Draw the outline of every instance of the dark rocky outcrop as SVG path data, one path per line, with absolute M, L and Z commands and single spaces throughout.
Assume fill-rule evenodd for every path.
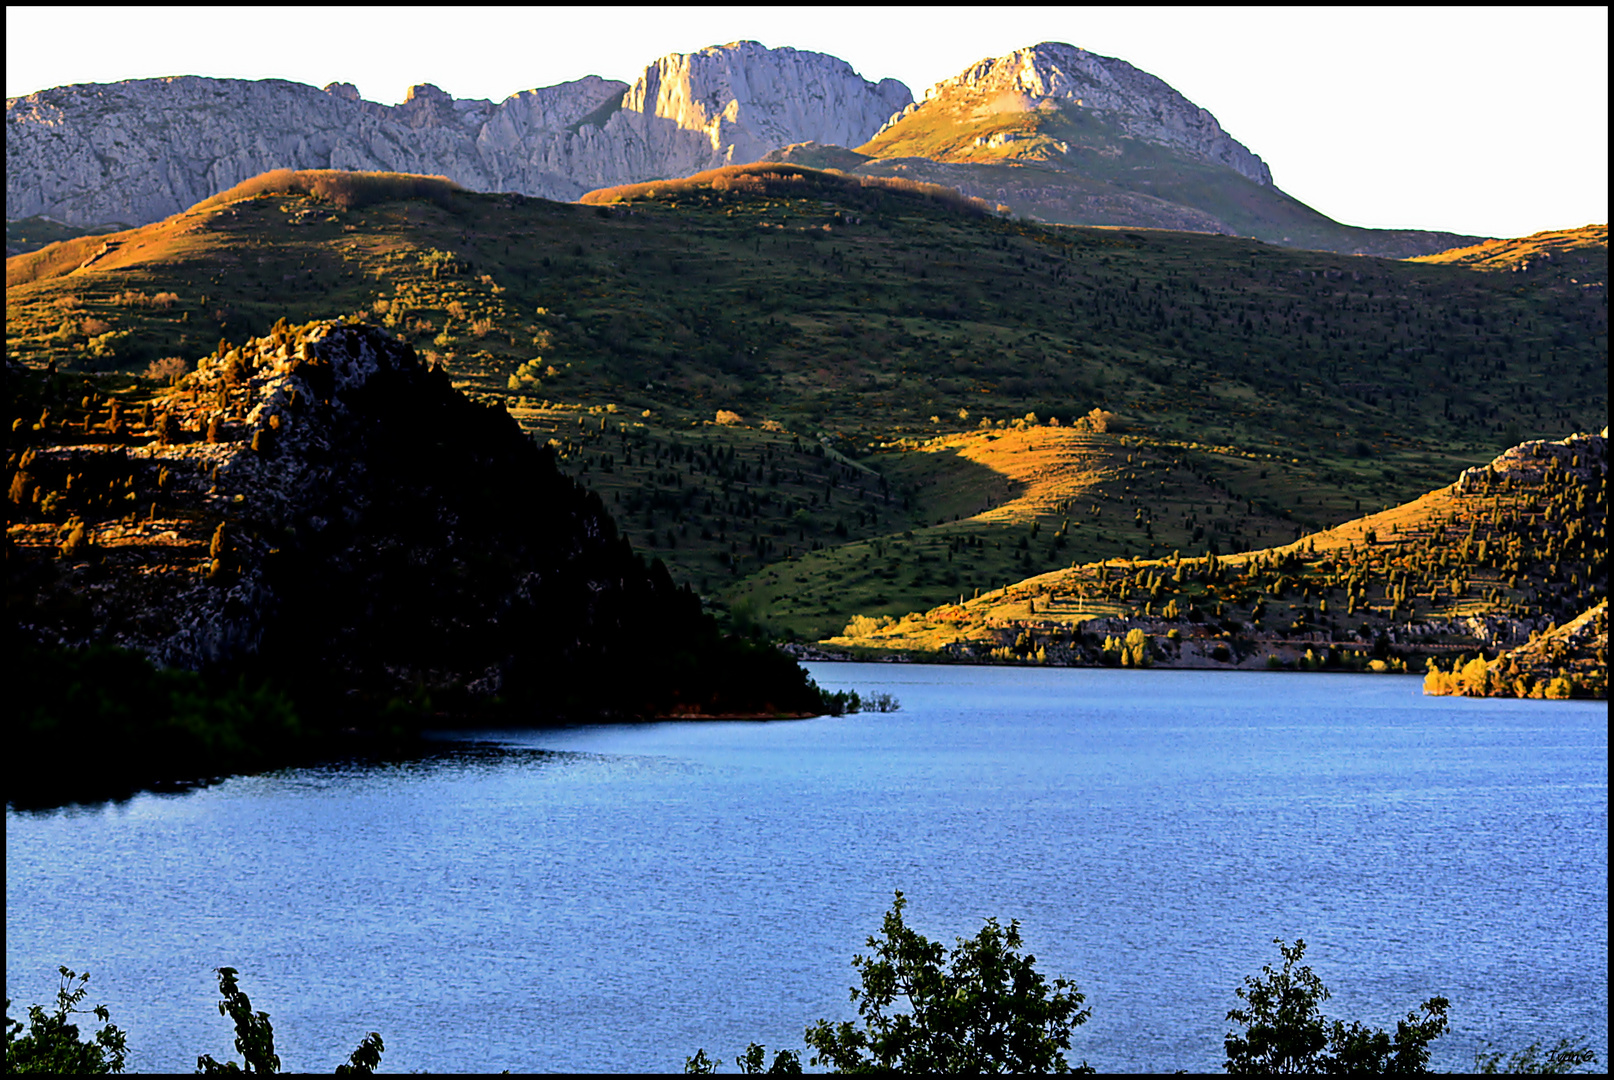
M 323 322 L 288 328 L 204 358 L 142 417 L 63 430 L 46 418 L 37 432 L 19 415 L 12 458 L 7 590 L 14 626 L 27 640 L 53 646 L 117 645 L 143 653 L 162 666 L 267 676 L 299 700 L 356 724 L 398 703 L 476 722 L 521 723 L 678 714 L 797 714 L 816 711 L 819 696 L 793 660 L 720 635 L 695 596 L 631 552 L 597 497 L 564 478 L 501 408 L 478 405 L 453 389 L 446 373 L 426 368 L 407 345 L 372 327 Z

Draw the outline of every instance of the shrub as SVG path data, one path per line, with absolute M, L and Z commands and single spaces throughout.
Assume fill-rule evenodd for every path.
M 843 630 L 842 636 L 853 638 L 869 637 L 881 629 L 893 624 L 895 620 L 889 616 L 880 616 L 870 617 L 856 614 L 849 622 Z
M 84 522 L 75 518 L 69 524 L 70 528 L 67 536 L 60 546 L 60 554 L 62 558 L 67 559 L 82 558 L 88 555 L 92 540 L 86 530 Z
M 28 1007 L 29 1029 L 24 1035 L 22 1022 L 11 1020 L 7 999 L 4 1070 L 8 1073 L 106 1074 L 123 1072 L 125 1066 L 127 1033 L 109 1023 L 109 1012 L 103 1004 L 87 1010 L 105 1025 L 90 1041 L 80 1041 L 78 1027 L 68 1021 L 72 1014 L 86 1012 L 76 1007 L 87 993 L 88 972 L 80 975 L 63 966 L 58 968 L 62 982 L 58 990 L 56 1012 L 50 1016 L 37 1004 Z
M 91 338 L 86 344 L 86 353 L 93 359 L 110 361 L 116 359 L 119 345 L 131 336 L 130 332 L 113 330 Z
M 1081 1007 L 1085 999 L 1074 982 L 1061 978 L 1048 979 L 1035 969 L 1035 956 L 1023 952 L 1018 920 L 1005 928 L 990 917 L 975 938 L 957 938 L 955 949 L 927 939 L 904 924 L 904 895 L 898 890 L 878 936 L 866 939 L 871 955 L 852 959 L 863 986 L 851 990 L 860 1022 L 820 1020 L 805 1032 L 805 1042 L 815 1053 L 810 1063 L 843 1072 L 982 1073 L 1092 1072 L 1084 1062 L 1073 1069 L 1065 1058 L 1075 1028 L 1086 1022 L 1092 1011 Z
M 171 384 L 175 378 L 186 374 L 189 369 L 189 365 L 183 358 L 176 356 L 169 356 L 151 362 L 147 367 L 144 374 L 144 378 L 164 384 Z
M 1097 433 L 1106 433 L 1113 419 L 1113 414 L 1100 408 L 1094 407 L 1087 415 L 1076 420 L 1071 426 L 1078 431 Z
M 1576 1045 L 1570 1038 L 1561 1038 L 1555 1046 L 1542 1055 L 1543 1043 L 1536 1041 L 1505 1059 L 1502 1051 L 1476 1052 L 1474 1072 L 1484 1075 L 1499 1074 L 1567 1074 L 1575 1072 L 1580 1065 L 1596 1065 L 1597 1055 L 1588 1045 Z
M 1228 1032 L 1225 1037 L 1226 1071 L 1233 1073 L 1427 1072 L 1429 1045 L 1447 1030 L 1448 999 L 1433 996 L 1420 1005 L 1423 1016 L 1410 1012 L 1393 1034 L 1367 1027 L 1360 1022 L 1328 1021 L 1319 1008 L 1332 994 L 1308 966 L 1294 967 L 1303 957 L 1306 943 L 1298 939 L 1292 948 L 1275 938 L 1284 962 L 1280 972 L 1264 964 L 1261 977 L 1245 977 L 1245 985 L 1235 990 L 1242 1006 L 1228 1011 L 1226 1019 L 1244 1027 L 1244 1033 Z

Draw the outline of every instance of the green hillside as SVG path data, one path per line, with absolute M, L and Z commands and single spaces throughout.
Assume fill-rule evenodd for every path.
M 112 225 L 85 227 L 70 226 L 42 215 L 6 221 L 6 257 L 36 250 L 49 244 L 82 236 L 103 234 L 117 230 L 118 226 Z
M 1592 634 L 1598 604 L 1607 619 L 1607 436 L 1577 435 L 1561 441 L 1525 443 L 1419 498 L 1283 545 L 1217 555 L 1105 559 L 1016 581 L 985 595 L 894 618 L 857 617 L 825 644 L 860 655 L 899 653 L 933 659 L 1027 663 L 1420 670 L 1432 662 L 1434 692 L 1467 692 L 1462 674 L 1472 656 L 1479 666 L 1465 675 L 1482 692 L 1527 696 L 1606 696 L 1606 671 Z M 1554 633 L 1559 624 L 1581 633 Z
M 1411 497 L 1522 439 L 1606 425 L 1606 303 L 1601 292 L 1556 279 L 1291 250 L 1228 236 L 1033 226 L 910 182 L 866 180 L 769 164 L 592 195 L 587 206 L 435 188 L 412 197 L 359 173 L 321 193 L 283 180 L 244 188 L 147 228 L 65 242 L 7 260 L 7 346 L 12 359 L 102 379 L 119 372 L 165 377 L 218 345 L 266 333 L 276 321 L 345 315 L 377 322 L 410 340 L 468 393 L 505 405 L 538 441 L 555 443 L 563 470 L 598 491 L 635 546 L 663 557 L 676 576 L 777 632 L 813 638 L 837 631 L 853 613 L 912 611 L 1045 570 L 1114 553 L 1281 541 Z M 935 442 L 1028 434 L 1086 456 L 1052 490 L 1032 483 L 1008 457 Z M 1100 432 L 1084 420 L 1097 408 L 1111 414 Z M 1606 245 L 1580 251 L 1606 269 Z

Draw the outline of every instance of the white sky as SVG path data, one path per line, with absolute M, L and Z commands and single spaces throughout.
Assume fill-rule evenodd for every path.
M 780 8 L 750 7 L 673 8 L 6 8 L 7 97 L 63 84 L 183 74 L 354 83 L 366 98 L 395 105 L 413 82 L 433 82 L 455 96 L 502 99 L 515 92 L 594 74 L 630 82 L 656 57 L 746 38 L 838 55 L 871 81 L 894 76 L 922 99 L 925 89 L 980 59 L 1050 39 L 1121 58 L 1161 78 L 1216 117 L 1225 129 L 1268 162 L 1279 188 L 1347 224 L 1507 236 L 1608 221 L 1608 8 L 1593 8 Z

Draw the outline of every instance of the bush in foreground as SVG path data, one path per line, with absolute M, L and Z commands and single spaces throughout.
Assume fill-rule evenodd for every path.
M 1235 993 L 1246 1005 L 1229 1011 L 1226 1018 L 1243 1026 L 1244 1033 L 1229 1032 L 1225 1039 L 1226 1071 L 1233 1074 L 1314 1073 L 1426 1073 L 1430 1044 L 1449 1029 L 1446 1015 L 1450 1002 L 1443 997 L 1431 997 L 1420 1006 L 1424 1016 L 1411 1013 L 1397 1025 L 1396 1035 L 1355 1022 L 1327 1021 L 1319 1007 L 1332 995 L 1308 966 L 1294 967 L 1304 956 L 1305 942 L 1297 939 L 1293 948 L 1274 938 L 1285 961 L 1280 972 L 1265 964 L 1260 977 L 1249 976 Z
M 878 936 L 867 939 L 874 956 L 853 958 L 863 984 L 851 992 L 862 1023 L 820 1021 L 805 1030 L 805 1042 L 816 1053 L 809 1063 L 838 1072 L 1028 1073 L 1094 1071 L 1084 1062 L 1072 1069 L 1065 1057 L 1074 1030 L 1091 1016 L 1075 983 L 1062 979 L 1046 980 L 1034 970 L 1035 957 L 1022 954 L 1018 922 L 1004 929 L 991 918 L 974 939 L 960 939 L 952 952 L 908 928 L 901 917 L 906 902 L 900 890 Z M 1308 966 L 1300 966 L 1306 943 L 1275 941 L 1284 960 L 1280 971 L 1268 965 L 1234 991 L 1242 1003 L 1226 1015 L 1243 1030 L 1226 1033 L 1224 1069 L 1231 1074 L 1326 1073 L 1428 1073 L 1430 1045 L 1448 1030 L 1448 999 L 1432 996 L 1389 1031 L 1326 1018 L 1319 1007 L 1331 994 Z M 1567 1073 L 1597 1060 L 1591 1049 L 1565 1038 L 1546 1053 L 1538 1042 L 1507 1058 L 1500 1051 L 1475 1055 L 1476 1073 Z M 781 1050 L 765 1070 L 766 1048 L 754 1042 L 735 1061 L 743 1073 L 801 1073 L 796 1052 Z M 715 1073 L 717 1064 L 701 1049 L 685 1060 L 685 1073 Z M 888 1011 L 901 998 L 907 1011 Z
M 80 1040 L 78 1027 L 68 1021 L 85 995 L 88 978 L 61 966 L 62 984 L 58 991 L 56 1012 L 48 1016 L 40 1005 L 29 1006 L 29 1030 L 24 1035 L 22 1023 L 11 1019 L 7 1000 L 4 1073 L 98 1074 L 121 1073 L 125 1068 L 127 1033 L 109 1023 L 109 1012 L 103 1004 L 89 1011 L 106 1025 L 89 1040 Z M 206 1053 L 198 1057 L 196 1071 L 201 1074 L 278 1073 L 282 1064 L 274 1049 L 274 1034 L 268 1013 L 252 1010 L 250 1000 L 238 985 L 235 968 L 223 967 L 216 970 L 220 993 L 219 1013 L 232 1019 L 236 1029 L 235 1047 L 243 1062 L 219 1062 Z M 334 1069 L 336 1075 L 372 1075 L 385 1049 L 380 1034 L 371 1031 L 343 1064 Z
M 87 993 L 88 972 L 81 975 L 63 966 L 57 969 L 61 978 L 55 1013 L 48 1014 L 37 1004 L 28 1007 L 29 1026 L 25 1035 L 21 1021 L 14 1021 L 9 1014 L 10 1000 L 6 1000 L 6 1026 L 3 1070 L 7 1073 L 46 1073 L 91 1074 L 121 1073 L 125 1067 L 127 1034 L 109 1022 L 109 1012 L 103 1004 L 86 1011 L 77 1007 Z M 70 1021 L 71 1015 L 88 1011 L 104 1025 L 90 1040 L 80 1040 L 78 1026 Z
M 944 1073 L 1016 1072 L 1017 1073 L 1073 1072 L 1065 1057 L 1074 1029 L 1089 1018 L 1076 984 L 1060 977 L 1048 982 L 1035 968 L 1035 956 L 1019 952 L 1022 944 L 1017 920 L 1005 930 L 993 917 L 973 939 L 958 938 L 952 951 L 909 928 L 902 918 L 907 899 L 897 890 L 891 910 L 884 917 L 881 934 L 866 939 L 872 955 L 852 958 L 863 985 L 850 991 L 862 1023 L 819 1021 L 805 1031 L 805 1042 L 815 1053 L 809 1062 L 840 1072 L 890 1071 Z M 754 1042 L 737 1062 L 745 1072 L 761 1072 L 765 1049 Z M 799 1060 L 792 1051 L 779 1051 L 769 1073 L 800 1072 Z M 703 1049 L 686 1061 L 686 1072 L 715 1072 Z M 1073 1071 L 1093 1072 L 1084 1062 Z M 900 998 L 905 1011 L 891 1011 Z

